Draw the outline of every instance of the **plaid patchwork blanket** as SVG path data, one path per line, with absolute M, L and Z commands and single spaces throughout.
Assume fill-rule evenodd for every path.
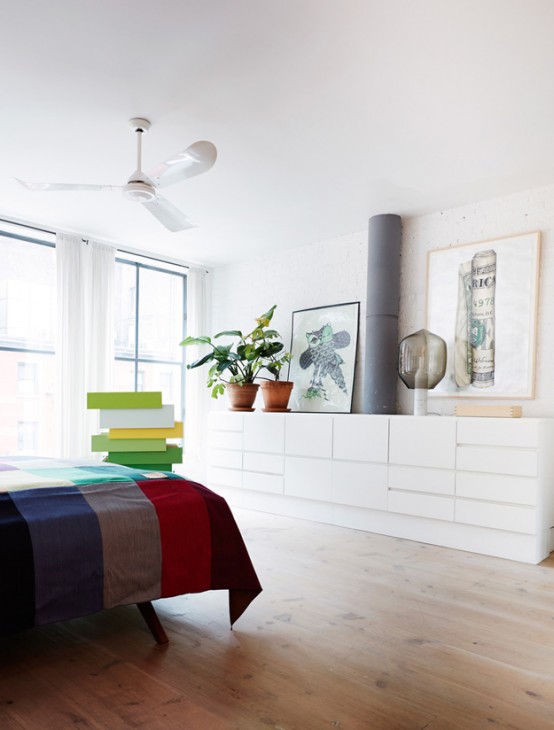
M 21 457 L 0 458 L 0 633 L 10 633 L 41 624 L 73 618 L 119 605 L 145 602 L 159 598 L 216 589 L 229 589 L 230 620 L 232 625 L 260 591 L 261 587 L 239 530 L 225 500 L 203 486 L 171 473 L 142 471 L 119 465 L 93 462 L 73 462 Z

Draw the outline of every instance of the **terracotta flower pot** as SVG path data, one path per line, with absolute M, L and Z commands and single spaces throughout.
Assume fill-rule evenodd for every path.
M 293 381 L 264 381 L 260 384 L 265 406 L 262 411 L 271 412 L 285 412 L 289 411 L 288 404 L 291 392 L 294 385 Z
M 259 384 L 255 383 L 235 384 L 234 383 L 226 385 L 226 390 L 231 404 L 229 410 L 238 411 L 254 411 L 253 404 L 255 400 L 259 386 Z

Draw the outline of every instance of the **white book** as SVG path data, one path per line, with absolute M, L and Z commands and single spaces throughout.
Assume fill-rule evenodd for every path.
M 130 409 L 100 409 L 100 428 L 165 428 L 174 426 L 174 405 L 164 405 L 160 408 Z

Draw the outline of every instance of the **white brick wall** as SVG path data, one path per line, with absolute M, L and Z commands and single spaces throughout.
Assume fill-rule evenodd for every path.
M 367 269 L 367 231 L 362 231 L 249 261 L 217 268 L 212 273 L 212 332 L 235 327 L 249 332 L 255 324 L 254 318 L 274 304 L 278 305 L 273 321 L 275 328 L 282 334 L 286 348 L 290 347 L 291 335 L 292 311 L 337 303 L 360 301 L 360 322 L 365 323 L 366 275 Z M 361 325 L 358 345 L 357 374 L 353 397 L 354 409 L 360 412 L 362 402 L 361 375 L 363 367 L 364 330 Z
M 425 303 L 427 251 L 537 230 L 541 232 L 541 264 L 537 366 L 536 400 L 516 401 L 522 405 L 526 416 L 554 416 L 554 289 L 554 185 L 444 211 L 403 219 L 399 339 L 425 325 Z M 360 301 L 360 333 L 354 394 L 354 411 L 361 411 L 362 396 L 367 254 L 367 230 L 278 253 L 273 253 L 252 261 L 216 268 L 211 275 L 212 305 L 212 331 L 237 327 L 246 330 L 253 328 L 253 318 L 274 304 L 278 304 L 274 322 L 288 347 L 291 334 L 291 315 L 294 310 L 349 301 Z M 429 399 L 430 411 L 452 415 L 456 399 Z M 412 413 L 412 395 L 399 380 L 398 393 L 399 412 Z M 495 404 L 516 402 L 494 400 Z
M 554 368 L 551 364 L 554 352 L 554 259 L 552 250 L 554 245 L 554 184 L 544 187 L 466 206 L 417 217 L 403 219 L 403 232 L 401 274 L 401 298 L 399 332 L 401 338 L 425 325 L 426 271 L 426 255 L 429 250 L 509 236 L 537 230 L 541 233 L 540 287 L 539 294 L 537 352 L 536 398 L 532 400 L 492 400 L 480 399 L 479 403 L 488 404 L 516 403 L 522 405 L 525 416 L 554 416 Z M 456 398 L 431 398 L 428 410 L 445 415 L 453 415 Z M 399 382 L 398 393 L 399 412 L 410 413 L 412 408 L 412 393 Z

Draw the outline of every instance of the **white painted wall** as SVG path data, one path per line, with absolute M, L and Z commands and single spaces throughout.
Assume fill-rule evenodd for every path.
M 360 301 L 360 323 L 365 323 L 365 309 L 367 262 L 367 230 L 283 252 L 267 255 L 255 260 L 217 268 L 211 273 L 212 309 L 212 332 L 236 328 L 249 332 L 255 325 L 254 319 L 274 304 L 278 305 L 273 321 L 275 327 L 281 334 L 286 347 L 290 349 L 292 312 L 307 308 L 356 301 Z M 353 397 L 353 410 L 361 411 L 363 394 L 360 375 L 363 367 L 364 329 L 361 325 L 358 344 L 357 373 Z
M 516 402 L 522 405 L 526 416 L 554 416 L 554 368 L 551 363 L 554 353 L 554 185 L 453 209 L 410 218 L 403 218 L 399 339 L 425 325 L 426 254 L 429 250 L 540 230 L 542 243 L 537 366 L 536 399 Z M 291 315 L 294 310 L 349 301 L 360 301 L 360 331 L 353 405 L 354 412 L 361 412 L 362 396 L 367 254 L 367 229 L 337 238 L 312 244 L 283 253 L 266 255 L 254 260 L 218 268 L 211 273 L 212 309 L 211 332 L 231 328 L 252 329 L 255 317 L 274 304 L 279 304 L 273 321 L 288 346 L 291 334 Z M 452 398 L 430 399 L 430 411 L 452 415 L 457 400 Z M 399 380 L 398 395 L 399 413 L 412 413 L 412 394 Z M 513 403 L 517 401 L 483 400 L 479 403 Z
M 493 400 L 479 399 L 479 404 L 518 404 L 522 406 L 524 416 L 537 417 L 554 416 L 554 370 L 551 359 L 554 355 L 554 185 L 544 187 L 424 216 L 403 219 L 399 336 L 401 338 L 425 325 L 427 251 L 435 249 L 514 235 L 537 230 L 541 232 L 541 250 L 538 319 L 536 385 L 536 398 L 527 400 Z M 429 398 L 429 411 L 452 415 L 456 402 L 469 403 L 474 401 L 449 398 Z M 400 383 L 398 390 L 399 413 L 412 413 L 412 393 Z

